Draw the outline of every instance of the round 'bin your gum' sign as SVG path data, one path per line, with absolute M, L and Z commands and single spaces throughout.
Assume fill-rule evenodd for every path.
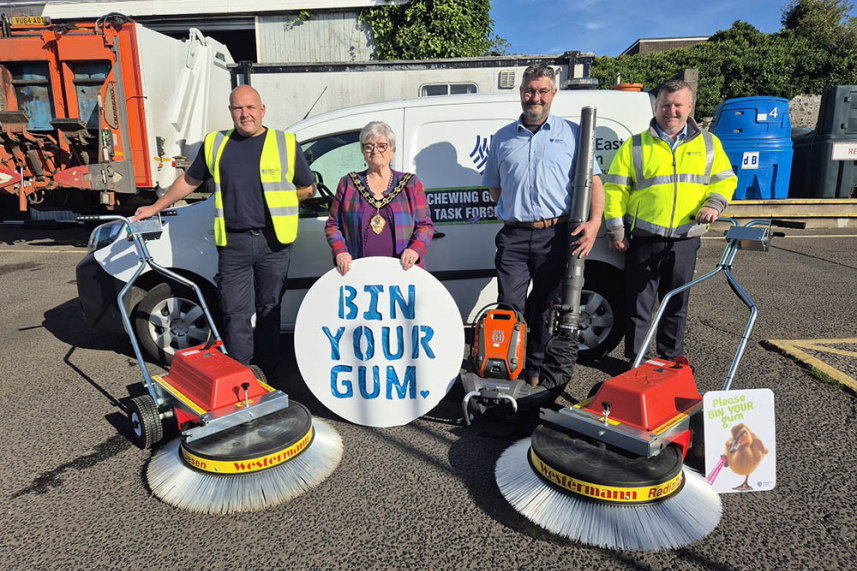
M 429 273 L 419 267 L 403 270 L 397 258 L 370 257 L 355 260 L 350 271 L 343 277 L 334 268 L 320 278 L 307 293 L 298 312 L 294 336 L 296 358 L 302 377 L 315 396 L 334 413 L 353 423 L 377 427 L 404 425 L 430 411 L 448 392 L 460 371 L 464 345 L 464 330 L 457 305 L 445 287 Z

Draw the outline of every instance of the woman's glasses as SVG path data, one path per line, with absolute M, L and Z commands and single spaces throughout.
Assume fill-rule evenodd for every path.
M 367 153 L 372 152 L 376 150 L 381 153 L 385 153 L 389 148 L 389 144 L 385 143 L 381 143 L 375 144 L 371 143 L 367 143 L 362 145 L 362 150 Z

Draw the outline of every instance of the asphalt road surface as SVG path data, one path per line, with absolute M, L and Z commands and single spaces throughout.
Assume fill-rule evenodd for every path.
M 710 536 L 688 548 L 664 553 L 612 552 L 577 544 L 539 529 L 513 510 L 499 493 L 492 474 L 498 455 L 517 438 L 509 424 L 484 421 L 468 428 L 457 425 L 461 393 L 454 390 L 433 412 L 403 428 L 370 429 L 338 420 L 310 395 L 295 368 L 291 336 L 281 337 L 285 358 L 274 384 L 330 422 L 343 437 L 345 452 L 339 468 L 320 486 L 285 504 L 256 513 L 215 517 L 180 511 L 150 495 L 143 476 L 151 454 L 130 445 L 124 411 L 130 395 L 142 394 L 141 375 L 126 338 L 106 335 L 87 328 L 77 303 L 74 268 L 85 252 L 86 229 L 44 231 L 0 226 L 0 515 L 0 559 L 5 569 L 436 569 L 633 569 L 777 569 L 857 569 L 857 477 L 857 438 L 854 393 L 817 380 L 794 362 L 759 345 L 763 339 L 854 338 L 857 321 L 857 230 L 792 231 L 768 253 L 739 252 L 734 273 L 759 307 L 759 318 L 733 388 L 770 388 L 775 392 L 777 419 L 777 487 L 771 492 L 723 495 L 723 520 Z M 720 277 L 693 291 L 686 347 L 701 390 L 720 389 L 748 314 Z M 582 399 L 593 384 L 623 370 L 620 348 L 601 362 L 579 366 L 566 394 Z M 700 252 L 699 271 L 715 267 L 724 241 L 706 239 Z

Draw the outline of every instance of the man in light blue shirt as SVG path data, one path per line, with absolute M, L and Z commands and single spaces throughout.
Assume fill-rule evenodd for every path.
M 540 366 L 544 359 L 544 349 L 550 335 L 547 325 L 551 300 L 556 297 L 567 255 L 568 218 L 575 167 L 579 126 L 550 114 L 550 107 L 557 90 L 554 86 L 554 70 L 540 63 L 525 70 L 520 90 L 523 113 L 518 120 L 500 129 L 493 137 L 482 181 L 497 204 L 497 215 L 504 223 L 495 240 L 497 248 L 495 259 L 498 277 L 498 302 L 510 305 L 523 314 L 530 328 L 530 335 L 527 341 L 527 365 L 524 375 L 532 385 L 538 384 Z M 589 221 L 577 227 L 572 235 L 578 236 L 572 255 L 587 256 L 593 246 L 603 215 L 604 195 L 597 161 L 593 166 L 592 202 Z M 527 291 L 531 281 L 533 287 L 529 297 Z

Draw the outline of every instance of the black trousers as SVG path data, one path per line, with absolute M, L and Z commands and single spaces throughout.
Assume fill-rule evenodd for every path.
M 640 350 L 651 322 L 656 301 L 660 302 L 668 292 L 692 280 L 694 275 L 697 252 L 701 243 L 699 237 L 683 239 L 646 238 L 632 237 L 626 257 L 625 268 L 626 303 L 628 318 L 626 326 L 625 357 L 632 360 Z M 688 289 L 671 300 L 659 324 L 656 337 L 657 355 L 671 360 L 684 354 L 684 336 L 687 318 L 689 291 Z
M 527 341 L 527 361 L 524 376 L 538 376 L 539 367 L 544 361 L 546 344 L 550 336 L 548 325 L 551 302 L 559 300 L 559 288 L 565 262 L 568 237 L 568 223 L 564 222 L 549 228 L 539 229 L 522 228 L 504 225 L 495 238 L 496 252 L 495 261 L 498 283 L 498 301 L 510 305 L 524 314 L 530 331 Z M 532 291 L 526 295 L 531 281 Z
M 227 246 L 218 247 L 219 261 L 218 273 L 215 277 L 224 323 L 224 342 L 231 357 L 245 365 L 255 362 L 266 372 L 273 371 L 279 362 L 279 347 L 281 312 L 281 301 L 284 294 L 290 259 L 291 245 L 281 245 L 271 231 L 252 230 L 244 232 L 227 232 Z M 251 324 L 251 318 L 255 311 L 256 318 L 255 335 Z M 255 308 L 252 302 L 255 293 Z

